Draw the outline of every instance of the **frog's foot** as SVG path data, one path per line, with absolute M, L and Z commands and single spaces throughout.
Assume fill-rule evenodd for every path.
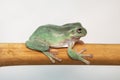
M 44 52 L 46 56 L 48 56 L 49 59 L 50 59 L 51 62 L 53 63 L 55 63 L 55 60 L 60 61 L 61 62 L 63 60 L 55 56 L 53 53 L 50 53 L 50 52 Z M 54 60 L 54 59 L 56 59 Z
M 81 52 L 75 53 L 79 56 L 78 60 L 80 60 L 85 63 L 88 64 L 90 64 L 90 61 L 88 61 L 85 59 L 83 58 L 86 57 L 92 58 L 94 56 L 91 54 L 81 54 L 87 50 L 86 48 L 85 48 L 80 51 Z
M 83 56 L 81 57 L 87 57 L 92 58 L 94 56 L 91 54 L 81 54 L 87 50 L 88 49 L 84 48 L 79 52 L 76 54 L 81 55 Z

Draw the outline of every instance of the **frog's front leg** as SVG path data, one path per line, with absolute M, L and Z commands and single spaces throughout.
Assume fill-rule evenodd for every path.
M 68 54 L 72 59 L 79 60 L 85 63 L 85 64 L 89 64 L 91 63 L 87 60 L 83 58 L 86 57 L 90 57 L 91 59 L 92 55 L 90 54 L 82 54 L 82 53 L 87 50 L 85 49 L 83 49 L 79 52 L 78 53 L 73 50 L 72 47 L 74 46 L 74 42 L 70 42 L 72 43 L 69 43 L 68 52 Z
M 49 52 L 49 45 L 47 43 L 39 39 L 39 40 L 38 39 L 30 40 L 26 42 L 26 46 L 31 49 L 40 51 L 43 53 L 51 60 L 52 63 L 55 63 L 55 60 L 57 60 L 57 61 L 61 61 L 61 59 L 58 58 L 53 54 L 51 52 Z M 54 60 L 54 59 L 56 59 Z

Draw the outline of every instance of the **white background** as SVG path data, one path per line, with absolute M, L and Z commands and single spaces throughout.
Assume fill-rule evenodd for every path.
M 88 33 L 86 37 L 85 37 L 81 39 L 87 43 L 116 44 L 120 43 L 120 0 L 0 0 L 0 42 L 5 43 L 21 42 L 25 42 L 36 28 L 41 25 L 47 24 L 51 24 L 62 25 L 66 23 L 75 22 L 81 22 L 83 26 L 87 29 Z M 94 80 L 108 80 L 106 79 L 113 80 L 120 80 L 120 75 L 119 77 L 120 71 L 120 67 L 114 66 L 33 66 L 21 66 L 17 67 L 1 67 L 0 70 L 0 80 L 9 80 L 7 79 L 17 80 L 22 79 L 27 80 L 34 80 L 32 79 L 39 80 L 41 79 L 46 80 L 56 80 L 54 79 L 61 80 L 67 80 L 67 79 L 71 80 L 75 79 L 88 80 L 96 79 Z

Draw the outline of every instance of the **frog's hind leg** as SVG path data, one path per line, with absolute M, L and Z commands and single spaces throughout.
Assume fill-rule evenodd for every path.
M 31 49 L 40 51 L 44 53 L 51 61 L 52 63 L 56 63 L 55 62 L 54 58 L 55 59 L 58 61 L 60 61 L 62 60 L 56 57 L 56 56 L 49 52 L 49 45 L 46 43 L 42 41 L 38 40 L 34 39 L 36 40 L 31 40 L 26 42 L 26 46 Z
M 36 39 L 34 40 L 30 40 L 26 42 L 26 46 L 31 49 L 41 51 L 45 51 L 49 50 L 49 48 L 48 44 L 42 41 Z

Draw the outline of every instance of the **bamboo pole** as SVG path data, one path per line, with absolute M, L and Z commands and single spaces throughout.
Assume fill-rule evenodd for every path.
M 31 50 L 27 48 L 26 47 L 24 43 L 0 43 L 0 66 L 4 66 L 21 65 L 83 65 L 85 64 L 80 61 L 74 60 L 72 60 L 67 54 L 67 49 L 65 48 L 59 49 L 53 50 L 52 48 L 52 51 L 56 51 L 57 50 L 57 51 L 58 56 L 57 54 L 56 56 L 62 59 L 62 62 L 57 62 L 57 60 L 55 64 L 51 63 L 49 59 L 45 55 L 40 52 L 32 50 Z M 83 53 L 86 54 L 93 54 L 93 58 L 85 58 L 91 62 L 90 66 L 91 65 L 120 65 L 120 44 L 83 44 L 85 45 L 76 44 L 74 48 L 74 50 L 79 51 L 84 48 L 87 48 L 87 51 Z

